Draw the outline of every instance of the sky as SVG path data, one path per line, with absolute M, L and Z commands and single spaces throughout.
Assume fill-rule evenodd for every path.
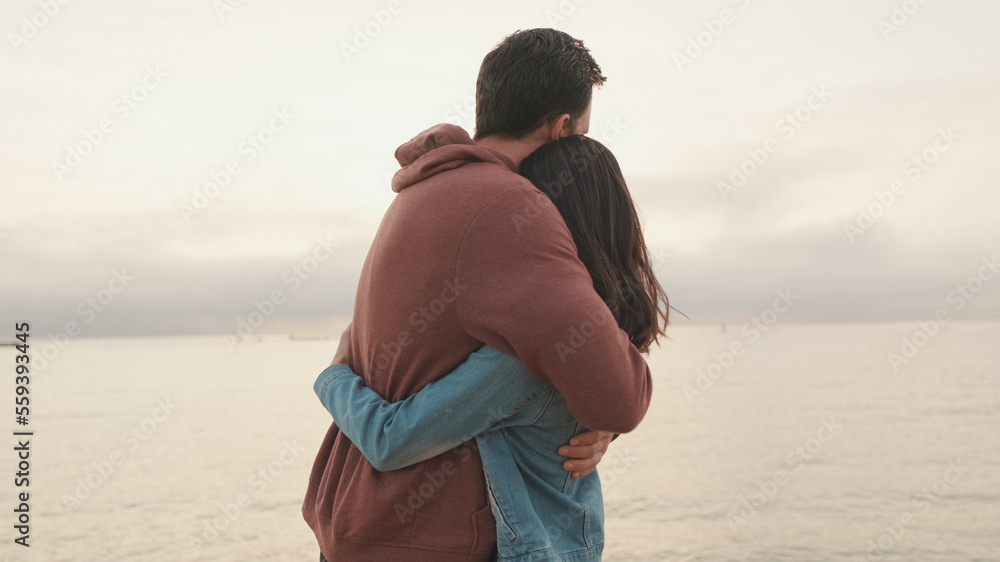
M 901 0 L 661 2 L 578 0 L 484 2 L 478 1 L 161 0 L 147 2 L 8 0 L 0 11 L 0 236 L 0 320 L 32 322 L 36 334 L 98 336 L 329 332 L 350 312 L 362 263 L 392 193 L 395 148 L 434 123 L 453 122 L 473 132 L 474 84 L 481 59 L 505 35 L 521 28 L 556 27 L 584 40 L 609 80 L 594 96 L 590 135 L 605 143 L 619 160 L 641 215 L 658 276 L 685 324 L 740 323 L 779 315 L 786 322 L 918 322 L 944 308 L 956 320 L 1000 319 L 1000 184 L 994 156 L 1000 149 L 1000 4 L 989 0 L 957 2 Z

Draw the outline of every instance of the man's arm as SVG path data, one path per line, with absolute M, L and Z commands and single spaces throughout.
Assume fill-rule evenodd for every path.
M 461 289 L 456 303 L 460 322 L 469 335 L 519 358 L 534 375 L 556 387 L 566 397 L 571 412 L 586 427 L 620 433 L 629 432 L 637 426 L 649 406 L 652 382 L 647 364 L 595 290 L 589 274 L 578 258 L 572 237 L 557 210 L 541 192 L 521 190 L 504 193 L 488 205 L 473 222 L 463 238 L 456 267 L 456 285 Z
M 314 390 L 339 427 L 378 471 L 398 469 L 436 456 L 456 447 L 488 429 L 529 423 L 544 404 L 544 399 L 552 388 L 531 375 L 520 361 L 491 347 L 485 346 L 472 354 L 449 374 L 427 385 L 415 394 L 400 402 L 390 403 L 366 386 L 363 380 L 344 364 L 332 365 L 322 372 L 314 386 Z

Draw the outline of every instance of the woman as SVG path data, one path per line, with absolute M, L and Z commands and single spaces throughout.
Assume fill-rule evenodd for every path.
M 334 362 L 317 380 L 313 388 L 340 428 L 379 471 L 399 469 L 443 453 L 475 437 L 482 460 L 490 499 L 497 526 L 498 561 L 572 560 L 579 561 L 600 560 L 603 544 L 603 507 L 600 483 L 596 472 L 576 479 L 561 469 L 557 449 L 574 435 L 586 430 L 574 419 L 560 393 L 536 379 L 519 360 L 486 345 L 451 372 L 402 402 L 388 403 L 364 385 L 364 381 L 348 368 L 349 327 Z M 597 291 L 633 344 L 645 354 L 664 332 L 670 308 L 665 294 L 653 273 L 637 214 L 616 160 L 603 144 L 583 136 L 570 136 L 544 145 L 523 161 L 520 172 L 549 197 L 562 215 Z M 514 406 L 494 411 L 501 398 Z M 399 503 L 399 509 L 413 509 Z

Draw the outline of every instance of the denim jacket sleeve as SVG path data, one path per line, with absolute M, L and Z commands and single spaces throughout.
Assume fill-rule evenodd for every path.
M 314 384 L 315 392 L 338 426 L 377 470 L 384 471 L 402 468 L 447 452 L 492 427 L 509 423 L 511 415 L 530 409 L 534 405 L 543 406 L 551 387 L 539 381 L 518 359 L 485 345 L 472 354 L 449 374 L 428 384 L 417 393 L 400 402 L 390 403 L 366 386 L 363 379 L 345 365 L 332 365 L 322 372 Z

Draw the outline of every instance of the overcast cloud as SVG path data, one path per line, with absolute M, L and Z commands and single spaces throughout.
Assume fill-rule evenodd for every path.
M 658 271 L 674 305 L 697 323 L 742 322 L 770 305 L 779 290 L 791 290 L 799 299 L 784 319 L 796 322 L 913 321 L 946 307 L 959 319 L 1000 319 L 1000 279 L 987 264 L 1000 259 L 1000 178 L 994 163 L 1000 147 L 1000 4 L 987 0 L 918 3 L 914 0 L 647 2 L 572 1 L 524 2 L 419 1 L 330 3 L 317 0 L 249 1 L 220 12 L 225 0 L 73 2 L 46 16 L 37 1 L 5 1 L 0 20 L 6 41 L 0 51 L 0 318 L 33 321 L 37 333 L 56 332 L 74 321 L 86 336 L 228 333 L 278 290 L 283 297 L 257 332 L 325 332 L 350 311 L 362 262 L 392 193 L 388 185 L 395 147 L 435 122 L 451 121 L 472 129 L 472 95 L 480 60 L 501 37 L 519 28 L 556 26 L 584 40 L 610 79 L 594 99 L 591 135 L 606 143 L 619 158 L 643 217 Z M 954 296 L 960 287 L 971 295 L 960 310 Z M 214 176 L 224 189 L 205 188 Z M 733 168 L 753 171 L 734 179 Z

